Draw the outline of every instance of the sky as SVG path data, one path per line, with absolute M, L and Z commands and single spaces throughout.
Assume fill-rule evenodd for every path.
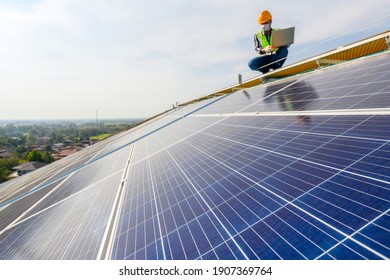
M 296 27 L 295 43 L 290 47 L 287 65 L 333 49 L 343 44 L 354 42 L 390 29 L 390 2 L 386 0 L 331 0 L 325 1 L 303 0 L 297 1 L 281 0 L 275 1 L 233 0 L 60 0 L 0 0 L 0 119 L 66 119 L 95 118 L 97 110 L 99 118 L 130 118 L 149 117 L 171 108 L 176 102 L 183 103 L 237 83 L 239 73 L 244 80 L 259 76 L 258 72 L 251 71 L 246 64 L 256 55 L 253 44 L 253 35 L 260 29 L 257 20 L 260 11 L 267 9 L 273 14 L 273 27 Z

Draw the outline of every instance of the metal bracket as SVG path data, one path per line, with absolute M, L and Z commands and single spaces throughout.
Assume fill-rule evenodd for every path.
M 319 58 L 315 60 L 316 64 L 317 64 L 318 68 L 322 68 L 323 66 L 321 63 Z
M 242 84 L 242 75 L 240 74 L 238 74 L 238 84 Z
M 335 65 L 346 61 L 344 60 L 331 59 L 323 58 L 318 58 L 320 59 L 316 59 L 316 64 L 317 64 L 319 68 L 321 68 L 328 65 Z

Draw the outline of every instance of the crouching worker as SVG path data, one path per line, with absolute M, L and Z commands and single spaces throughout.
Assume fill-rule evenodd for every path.
M 287 46 L 283 46 L 278 48 L 272 47 L 272 31 L 277 29 L 271 29 L 272 20 L 272 16 L 269 11 L 265 10 L 259 14 L 258 22 L 261 26 L 260 32 L 256 33 L 254 37 L 255 51 L 261 55 L 254 58 L 249 61 L 248 65 L 251 70 L 259 71 L 264 74 L 268 72 L 272 69 L 274 70 L 282 67 L 287 57 L 288 53 Z

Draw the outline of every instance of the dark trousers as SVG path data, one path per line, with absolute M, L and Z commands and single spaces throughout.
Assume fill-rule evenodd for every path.
M 248 65 L 251 70 L 259 71 L 263 73 L 263 74 L 267 73 L 270 69 L 277 69 L 283 66 L 288 54 L 288 50 L 287 47 L 283 46 L 278 49 L 277 52 L 271 55 L 262 55 L 252 59 L 248 62 Z

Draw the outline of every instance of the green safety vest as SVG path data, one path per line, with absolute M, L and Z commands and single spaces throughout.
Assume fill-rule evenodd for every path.
M 267 37 L 263 32 L 261 29 L 256 35 L 256 36 L 260 41 L 263 48 L 267 47 L 268 46 L 272 46 L 272 32 L 270 38 L 270 42 L 268 42 Z M 279 30 L 273 28 L 272 31 L 277 30 Z M 277 51 L 279 49 L 277 48 L 273 51 Z

